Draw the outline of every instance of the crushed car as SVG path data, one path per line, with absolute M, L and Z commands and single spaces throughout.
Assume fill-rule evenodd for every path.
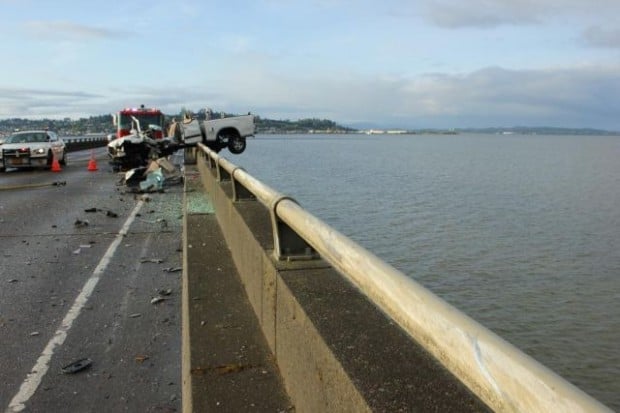
M 132 123 L 129 135 L 114 139 L 107 145 L 110 162 L 115 172 L 146 166 L 150 160 L 168 156 L 180 149 L 192 148 L 201 142 L 216 152 L 226 148 L 233 154 L 240 154 L 246 150 L 246 138 L 254 135 L 256 127 L 255 116 L 250 114 L 212 119 L 210 110 L 204 110 L 204 118 L 195 117 L 188 112 L 180 122 L 173 121 L 166 133 L 166 137 L 156 138 L 163 135 L 161 127 L 154 124 L 142 125 L 139 118 L 132 116 Z
M 44 168 L 51 169 L 54 159 L 58 160 L 60 165 L 66 165 L 66 147 L 65 143 L 55 132 L 47 130 L 31 130 L 16 132 L 4 139 L 4 143 L 0 147 L 0 171 L 4 171 L 8 168 Z

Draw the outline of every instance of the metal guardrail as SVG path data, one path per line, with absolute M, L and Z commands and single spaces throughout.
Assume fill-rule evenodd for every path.
M 495 412 L 612 412 L 607 407 L 429 291 L 405 275 L 301 208 L 294 200 L 272 189 L 202 144 L 197 148 L 220 181 L 233 181 L 233 202 L 256 198 L 271 211 L 274 240 L 274 253 L 277 259 L 309 258 L 318 254 L 355 285 L 373 302 L 437 359 Z
M 108 141 L 105 136 L 84 136 L 80 137 L 63 137 L 68 152 L 72 152 L 87 149 L 91 149 L 101 147 L 107 145 Z

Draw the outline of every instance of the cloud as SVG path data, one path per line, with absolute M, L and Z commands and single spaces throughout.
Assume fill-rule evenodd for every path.
M 620 48 L 620 29 L 607 29 L 600 27 L 591 26 L 582 32 L 582 39 L 586 46 L 608 48 Z
M 536 70 L 512 70 L 496 67 L 489 67 L 465 74 L 454 75 L 433 73 L 412 77 L 366 77 L 338 74 L 328 77 L 297 78 L 255 72 L 256 79 L 260 79 L 261 86 L 251 79 L 238 83 L 230 82 L 228 88 L 219 90 L 219 96 L 226 96 L 228 102 L 247 107 L 262 116 L 279 118 L 326 117 L 342 123 L 370 122 L 387 127 L 444 127 L 538 125 L 565 127 L 596 127 L 620 130 L 620 123 L 616 115 L 620 109 L 617 97 L 620 93 L 620 67 L 599 68 L 595 67 L 556 68 Z M 217 97 L 213 103 L 226 103 Z
M 194 110 L 207 107 L 232 113 L 245 113 L 249 111 L 265 118 L 290 119 L 314 117 L 331 119 L 343 124 L 365 123 L 385 127 L 420 128 L 431 127 L 442 128 L 461 127 L 516 126 L 590 127 L 614 130 L 620 130 L 617 114 L 620 110 L 620 66 L 597 67 L 588 66 L 531 70 L 512 70 L 499 67 L 489 67 L 463 74 L 428 73 L 417 76 L 363 76 L 352 73 L 331 73 L 327 75 L 299 75 L 276 73 L 253 66 L 230 71 L 215 83 L 192 78 L 192 84 L 175 86 L 173 94 L 168 87 L 128 87 L 96 93 L 85 91 L 60 92 L 55 90 L 0 88 L 0 117 L 81 117 L 110 113 L 124 107 L 142 104 L 161 108 L 165 113 L 176 114 L 183 108 Z
M 46 117 L 63 118 L 72 114 L 76 113 L 75 109 L 82 107 L 88 102 L 101 97 L 100 95 L 82 91 L 62 91 L 47 89 L 28 89 L 0 87 L 0 117 L 6 118 L 11 117 L 29 118 L 38 117 Z
M 96 39 L 115 38 L 123 36 L 126 33 L 104 28 L 79 24 L 68 21 L 29 21 L 25 23 L 25 31 L 31 35 L 46 39 L 55 39 L 88 40 Z
M 562 16 L 571 16 L 583 20 L 592 19 L 606 19 L 610 16 L 614 16 L 620 13 L 620 2 L 613 0 L 469 0 L 465 2 L 458 0 L 428 0 L 423 3 L 425 17 L 438 26 L 452 29 L 466 27 L 491 28 L 506 25 L 527 25 L 536 24 Z

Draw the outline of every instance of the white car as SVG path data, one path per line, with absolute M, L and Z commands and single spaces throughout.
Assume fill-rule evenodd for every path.
M 61 165 L 66 165 L 66 147 L 64 141 L 54 132 L 46 130 L 33 130 L 16 132 L 6 138 L 0 148 L 0 171 L 4 171 L 8 168 L 28 168 L 32 167 L 45 168 L 51 168 L 55 156 Z

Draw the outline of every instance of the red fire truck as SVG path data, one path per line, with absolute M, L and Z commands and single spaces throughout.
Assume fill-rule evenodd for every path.
M 125 108 L 114 114 L 112 114 L 113 119 L 113 123 L 116 127 L 116 139 L 130 134 L 132 126 L 132 118 L 136 118 L 140 123 L 140 127 L 143 131 L 149 128 L 153 131 L 152 137 L 155 139 L 162 139 L 164 135 L 165 121 L 165 116 L 159 109 L 151 108 L 146 108 L 143 104 L 138 108 Z

